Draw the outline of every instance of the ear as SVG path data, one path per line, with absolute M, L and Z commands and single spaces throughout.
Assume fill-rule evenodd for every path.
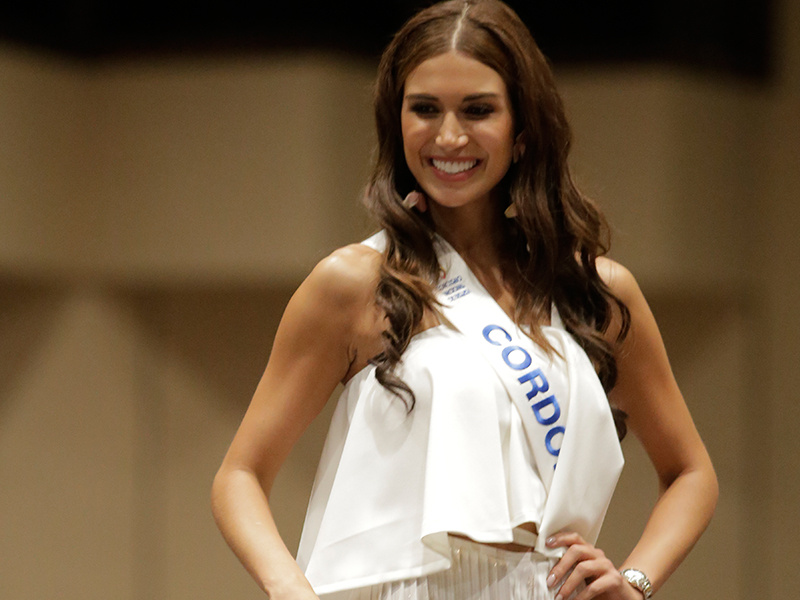
M 525 152 L 526 147 L 524 141 L 524 133 L 522 132 L 515 137 L 515 142 L 512 148 L 512 160 L 515 164 L 521 159 Z

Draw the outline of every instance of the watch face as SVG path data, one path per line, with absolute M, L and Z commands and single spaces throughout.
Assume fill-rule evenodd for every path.
M 644 573 L 635 569 L 627 569 L 621 573 L 626 580 L 634 587 L 644 594 L 645 600 L 649 599 L 652 594 L 651 591 L 651 585 L 648 579 Z

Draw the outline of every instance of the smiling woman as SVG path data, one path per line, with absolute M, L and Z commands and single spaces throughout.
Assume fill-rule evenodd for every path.
M 434 202 L 429 206 L 432 213 L 440 206 L 451 208 L 475 201 L 486 204 L 490 202 L 489 196 L 505 175 L 510 165 L 514 143 L 513 116 L 505 84 L 498 73 L 484 64 L 455 50 L 423 61 L 407 78 L 401 118 L 404 153 L 408 167 L 416 180 Z
M 631 273 L 607 258 L 602 213 L 574 185 L 568 166 L 570 131 L 548 64 L 518 15 L 498 0 L 450 0 L 422 10 L 402 27 L 381 57 L 375 95 L 378 149 L 365 200 L 382 230 L 368 240 L 338 250 L 319 263 L 288 303 L 267 367 L 212 487 L 213 510 L 221 531 L 246 568 L 272 599 L 494 598 L 506 600 L 641 600 L 660 587 L 700 536 L 713 513 L 717 494 L 714 470 L 672 374 L 656 323 Z M 617 566 L 594 546 L 623 462 L 619 440 L 629 425 L 643 444 L 658 476 L 661 494 L 642 536 L 625 561 Z M 294 444 L 340 383 L 344 384 L 322 456 L 295 562 L 277 532 L 267 501 L 276 473 Z

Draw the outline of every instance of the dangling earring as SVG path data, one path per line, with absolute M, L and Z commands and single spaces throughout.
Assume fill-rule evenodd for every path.
M 411 191 L 402 202 L 403 206 L 409 209 L 415 208 L 422 213 L 426 212 L 427 208 L 426 199 L 424 195 L 417 191 Z

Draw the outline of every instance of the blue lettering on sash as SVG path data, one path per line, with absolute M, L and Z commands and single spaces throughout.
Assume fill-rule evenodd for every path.
M 536 403 L 531 407 L 537 421 L 543 425 L 550 425 L 556 422 L 560 418 L 561 412 L 560 407 L 554 395 L 552 395 Z M 543 412 L 547 407 L 552 407 L 552 414 L 549 416 L 544 416 Z
M 552 444 L 552 440 L 555 435 L 565 433 L 565 428 L 561 426 L 551 428 L 546 435 L 545 440 L 545 444 L 547 451 L 555 457 L 559 456 L 560 448 L 554 448 Z
M 503 333 L 507 341 L 512 341 L 512 337 L 501 327 L 497 325 L 487 325 L 483 330 L 483 335 L 486 340 L 493 345 L 498 346 L 503 345 L 499 342 L 492 340 L 491 335 L 494 331 L 499 331 Z
M 437 285 L 437 290 L 441 292 L 446 297 L 448 302 L 452 302 L 470 293 L 470 290 L 464 285 L 462 275 L 457 276 L 449 279 L 446 279 Z
M 522 348 L 518 346 L 508 346 L 503 350 L 502 355 L 504 362 L 511 368 L 515 370 L 523 370 L 530 366 L 532 362 L 530 355 Z M 511 362 L 511 354 L 515 352 L 522 353 L 522 360 L 517 363 Z
M 530 401 L 539 392 L 547 392 L 549 389 L 549 383 L 541 370 L 537 368 L 525 374 L 518 378 L 519 383 L 523 384 L 529 381 L 532 387 L 531 390 L 527 392 L 526 396 Z M 542 383 L 536 384 L 537 379 Z
M 532 357 L 525 349 L 517 345 L 507 344 L 514 341 L 512 336 L 499 325 L 491 324 L 483 328 L 482 333 L 484 340 L 494 346 L 503 347 L 501 355 L 506 366 L 515 371 L 521 371 L 529 368 L 532 364 Z M 557 448 L 552 440 L 558 435 L 564 436 L 565 427 L 557 424 L 561 416 L 561 408 L 554 393 L 530 405 L 531 409 L 538 423 L 544 427 L 550 427 L 545 436 L 545 448 L 548 453 L 557 458 L 560 452 L 560 443 Z M 521 386 L 530 385 L 530 390 L 524 393 L 530 402 L 540 393 L 549 391 L 549 383 L 541 368 L 535 368 L 518 377 L 517 380 Z

